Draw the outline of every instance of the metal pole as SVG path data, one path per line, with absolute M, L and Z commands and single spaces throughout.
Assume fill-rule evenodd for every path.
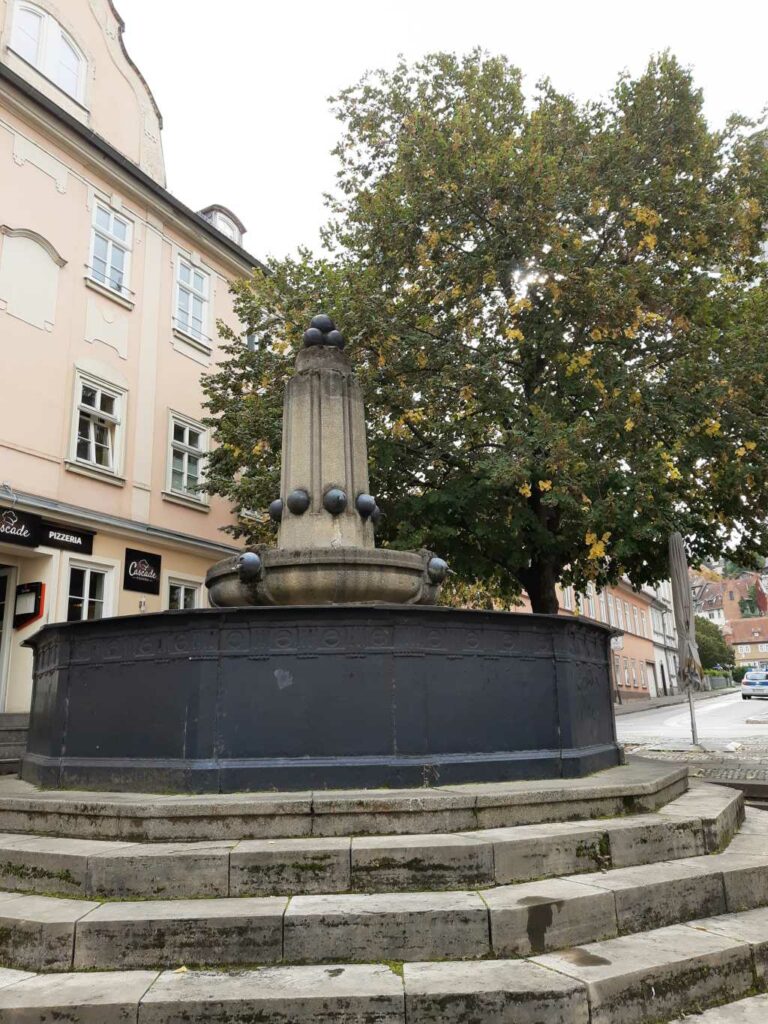
M 693 693 L 692 687 L 689 684 L 688 691 L 688 696 L 690 713 L 691 725 L 693 743 L 696 747 L 699 744 L 696 721 Z

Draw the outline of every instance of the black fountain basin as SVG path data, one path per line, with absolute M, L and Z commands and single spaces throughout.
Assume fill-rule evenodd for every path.
M 490 781 L 582 776 L 621 763 L 612 714 L 609 628 L 576 618 L 460 610 L 429 606 L 339 605 L 312 607 L 254 607 L 172 612 L 46 626 L 28 642 L 34 649 L 34 685 L 28 749 L 22 763 L 22 779 L 46 787 L 162 792 L 226 792 L 323 788 L 400 787 Z

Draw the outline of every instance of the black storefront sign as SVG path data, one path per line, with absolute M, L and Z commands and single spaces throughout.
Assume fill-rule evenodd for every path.
M 31 547 L 36 547 L 40 542 L 40 528 L 41 522 L 38 516 L 13 509 L 3 508 L 0 512 L 0 543 L 8 543 Z
M 161 556 L 133 549 L 126 548 L 125 556 L 123 588 L 126 590 L 155 595 L 160 594 Z
M 94 532 L 72 527 L 62 524 L 43 520 L 41 523 L 39 544 L 74 551 L 89 555 L 92 554 Z

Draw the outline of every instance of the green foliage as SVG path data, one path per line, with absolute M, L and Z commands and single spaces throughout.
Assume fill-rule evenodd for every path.
M 739 607 L 742 617 L 747 618 L 758 617 L 761 613 L 757 603 L 756 585 L 752 584 L 748 589 L 748 597 L 739 599 Z
M 695 616 L 695 623 L 696 640 L 701 658 L 702 665 L 705 670 L 713 669 L 716 665 L 725 668 L 733 667 L 735 661 L 733 649 L 726 641 L 719 627 L 709 619 L 701 616 Z
M 733 681 L 740 684 L 749 669 L 747 666 L 741 665 L 743 666 L 738 666 L 733 669 L 732 674 Z
M 768 482 L 765 360 L 768 289 L 762 286 L 759 256 L 768 204 L 768 169 L 763 140 L 745 120 L 733 119 L 722 132 L 709 130 L 690 74 L 667 54 L 654 59 L 636 80 L 622 75 L 607 101 L 580 104 L 543 81 L 531 104 L 524 101 L 519 70 L 477 51 L 461 59 L 444 53 L 368 76 L 333 101 L 342 129 L 337 190 L 324 238 L 332 256 L 318 258 L 304 250 L 236 287 L 237 312 L 256 340 L 253 352 L 225 330 L 228 359 L 205 384 L 218 446 L 209 460 L 209 487 L 242 508 L 263 510 L 278 493 L 281 391 L 305 326 L 316 311 L 328 312 L 347 334 L 350 355 L 365 387 L 373 489 L 384 512 L 383 542 L 401 548 L 429 547 L 448 557 L 460 578 L 508 601 L 526 587 L 536 611 L 556 611 L 554 584 L 560 578 L 582 592 L 591 579 L 600 588 L 626 574 L 638 586 L 667 576 L 667 535 L 680 529 L 694 563 L 728 552 L 744 562 L 767 550 Z M 241 523 L 246 537 L 261 541 L 271 530 L 264 519 Z

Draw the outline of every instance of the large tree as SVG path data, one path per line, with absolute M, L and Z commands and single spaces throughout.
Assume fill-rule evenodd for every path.
M 735 663 L 735 658 L 733 649 L 727 642 L 718 626 L 710 620 L 702 616 L 695 616 L 696 639 L 703 668 L 708 669 L 733 667 Z
M 477 51 L 462 59 L 444 53 L 368 76 L 333 101 L 342 126 L 337 187 L 324 239 L 330 255 L 282 258 L 237 287 L 238 312 L 252 335 L 250 347 L 226 330 L 227 360 L 206 382 L 217 442 L 209 467 L 210 486 L 243 509 L 260 510 L 278 493 L 281 391 L 309 317 L 322 309 L 343 328 L 366 394 L 373 485 L 385 514 L 381 540 L 396 547 L 428 546 L 447 556 L 462 579 L 509 597 L 526 588 L 535 611 L 556 612 L 555 582 L 605 585 L 625 573 L 637 585 L 667 576 L 667 536 L 680 529 L 694 563 L 724 552 L 746 560 L 767 549 L 768 465 L 766 294 L 760 285 L 768 190 L 765 141 L 754 125 L 735 117 L 721 131 L 709 128 L 691 75 L 667 54 L 654 59 L 637 79 L 622 75 L 608 99 L 581 104 L 544 81 L 526 101 L 518 69 Z M 253 540 L 265 539 L 269 527 L 263 517 L 245 516 L 239 529 Z

